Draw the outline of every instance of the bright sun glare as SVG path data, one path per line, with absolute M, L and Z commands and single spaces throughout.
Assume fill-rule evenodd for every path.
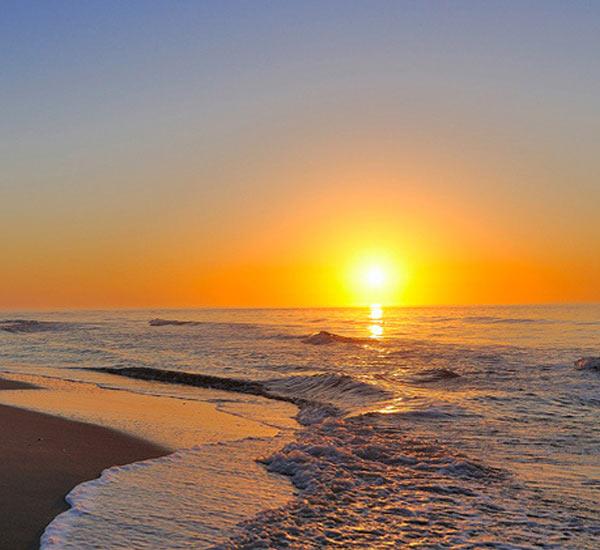
M 381 266 L 377 265 L 373 265 L 366 270 L 365 277 L 366 284 L 371 288 L 375 289 L 379 289 L 385 284 L 388 277 L 385 271 Z
M 355 304 L 365 306 L 376 306 L 374 309 L 375 313 L 383 307 L 398 303 L 400 293 L 405 282 L 405 272 L 403 264 L 392 253 L 379 251 L 357 255 L 348 271 L 348 275 L 351 282 Z

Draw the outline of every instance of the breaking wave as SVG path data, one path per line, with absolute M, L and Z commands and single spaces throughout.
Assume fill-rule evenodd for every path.
M 391 397 L 391 393 L 383 389 L 368 383 L 357 380 L 348 375 L 332 374 L 317 374 L 308 376 L 295 376 L 279 379 L 271 380 L 264 383 L 268 390 L 279 395 L 292 396 L 299 395 L 306 399 L 315 402 L 333 403 L 342 408 L 350 408 L 354 406 L 360 406 L 366 403 L 379 401 Z
M 244 525 L 246 531 L 218 548 L 269 548 L 292 547 L 304 548 L 343 547 L 387 548 L 417 545 L 430 548 L 519 547 L 534 545 L 568 546 L 570 527 L 582 519 L 571 517 L 569 509 L 560 517 L 547 513 L 553 509 L 550 502 L 538 502 L 517 485 L 508 473 L 491 467 L 447 447 L 430 437 L 414 434 L 404 423 L 372 415 L 362 417 L 331 419 L 302 432 L 297 440 L 262 461 L 269 471 L 289 477 L 300 493 L 293 502 L 276 510 L 266 511 Z M 531 512 L 525 518 L 524 507 Z
M 0 320 L 0 330 L 11 333 L 29 333 L 49 331 L 65 330 L 72 326 L 68 323 L 46 321 L 42 321 L 22 319 L 12 319 L 7 320 Z
M 99 367 L 92 370 L 143 380 L 151 380 L 174 384 L 180 384 L 248 394 L 292 403 L 299 407 L 300 411 L 297 418 L 300 423 L 306 425 L 318 422 L 328 417 L 338 417 L 350 411 L 353 406 L 359 406 L 369 402 L 374 403 L 391 397 L 391 393 L 368 383 L 356 380 L 349 375 L 327 374 L 320 374 L 304 376 L 296 376 L 260 381 L 256 381 L 177 371 L 157 369 L 145 367 Z
M 298 492 L 294 499 L 281 507 L 264 511 L 242 524 L 231 539 L 215 546 L 222 549 L 295 547 L 318 548 L 331 546 L 380 548 L 405 546 L 418 542 L 420 546 L 444 548 L 510 545 L 521 547 L 523 542 L 561 546 L 572 542 L 573 522 L 590 524 L 590 518 L 574 517 L 568 508 L 560 517 L 548 512 L 556 509 L 556 502 L 538 502 L 507 473 L 453 449 L 419 428 L 418 420 L 456 420 L 456 411 L 431 408 L 390 414 L 371 413 L 348 417 L 343 406 L 380 402 L 391 396 L 386 390 L 347 375 L 325 374 L 256 381 L 146 368 L 104 368 L 97 370 L 125 376 L 239 392 L 292 402 L 300 407 L 299 420 L 306 426 L 296 434 L 298 439 L 258 460 L 271 472 L 289 477 Z M 451 370 L 430 369 L 428 374 L 438 379 L 453 378 L 457 375 Z M 524 521 L 523 510 L 528 510 L 528 520 Z

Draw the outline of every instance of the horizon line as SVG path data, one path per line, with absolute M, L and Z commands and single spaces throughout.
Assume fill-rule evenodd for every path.
M 118 306 L 96 307 L 37 307 L 6 308 L 0 305 L 0 312 L 4 313 L 17 312 L 74 312 L 79 311 L 83 312 L 102 311 L 145 311 L 152 310 L 175 311 L 203 310 L 207 311 L 222 310 L 314 310 L 368 309 L 372 304 L 340 306 L 333 305 L 327 306 L 243 306 L 239 305 L 231 306 L 150 306 Z M 506 307 L 537 307 L 560 306 L 600 306 L 600 301 L 556 301 L 552 302 L 491 303 L 461 303 L 439 304 L 397 304 L 393 305 L 377 304 L 386 309 L 423 309 L 446 308 L 470 308 L 489 307 L 493 308 Z

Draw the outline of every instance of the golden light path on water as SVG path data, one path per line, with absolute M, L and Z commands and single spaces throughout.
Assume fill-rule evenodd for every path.
M 371 304 L 369 318 L 373 322 L 368 328 L 371 338 L 378 339 L 382 339 L 384 331 L 383 326 L 383 307 L 379 304 Z
M 384 309 L 380 303 L 372 303 L 369 307 L 369 313 L 368 317 L 371 323 L 367 327 L 370 337 L 375 340 L 382 340 L 384 336 Z M 406 408 L 404 401 L 405 397 L 399 397 L 387 403 L 382 407 L 376 411 L 383 414 L 392 414 Z

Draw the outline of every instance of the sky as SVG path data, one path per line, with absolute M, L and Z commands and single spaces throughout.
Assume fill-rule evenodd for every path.
M 600 4 L 589 2 L 462 2 L 248 1 L 38 2 L 6 0 L 0 7 L 0 308 L 223 307 L 353 306 L 379 302 L 392 305 L 600 302 Z

